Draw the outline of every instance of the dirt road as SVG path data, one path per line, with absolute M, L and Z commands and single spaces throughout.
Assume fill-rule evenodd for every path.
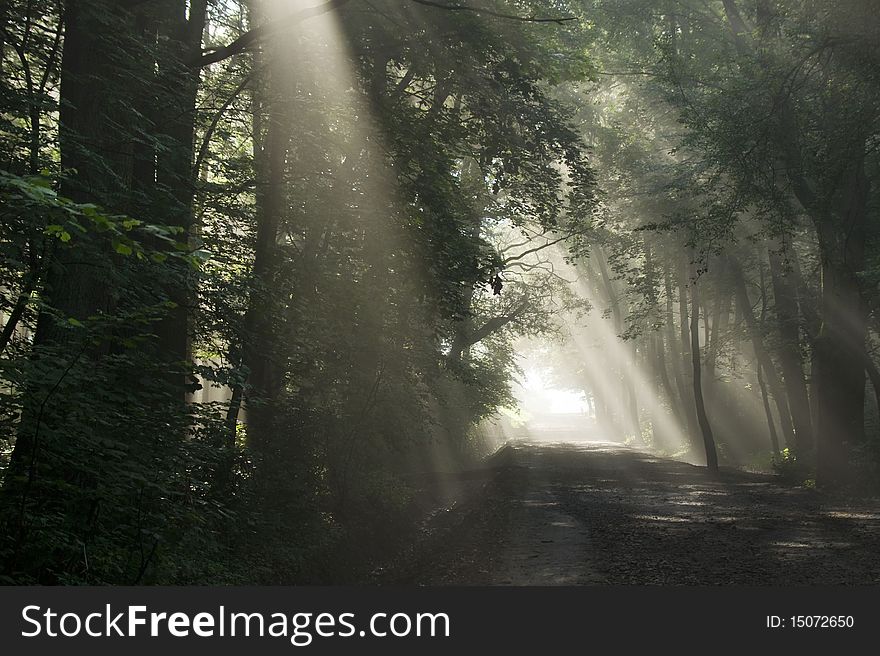
M 408 555 L 381 576 L 384 582 L 415 584 L 568 585 L 625 584 L 697 585 L 740 584 L 863 584 L 880 582 L 880 505 L 875 501 L 826 497 L 817 491 L 780 485 L 773 477 L 728 471 L 712 479 L 704 469 L 608 443 L 565 443 L 519 442 L 508 445 L 487 462 L 483 477 L 459 503 L 434 517 Z

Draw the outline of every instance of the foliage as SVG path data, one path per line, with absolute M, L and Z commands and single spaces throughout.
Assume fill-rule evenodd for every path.
M 349 6 L 339 11 L 335 33 L 319 18 L 193 75 L 193 57 L 274 19 L 275 6 L 260 2 L 175 2 L 122 7 L 103 1 L 64 16 L 23 3 L 5 4 L 3 155 L 11 173 L 3 173 L 2 309 L 14 322 L 2 362 L 2 417 L 6 454 L 0 556 L 6 575 L 16 582 L 73 583 L 329 582 L 356 579 L 417 527 L 419 502 L 410 472 L 456 468 L 483 454 L 477 424 L 511 401 L 509 385 L 516 368 L 512 343 L 520 334 L 552 334 L 555 310 L 577 304 L 543 258 L 522 253 L 564 235 L 582 234 L 593 218 L 595 180 L 581 138 L 569 125 L 570 111 L 547 94 L 548 85 L 594 74 L 575 29 L 567 30 L 408 4 L 367 11 Z M 486 285 L 505 274 L 500 300 Z M 35 70 L 47 80 L 39 89 L 29 82 Z M 527 245 L 511 248 L 511 235 L 524 235 Z M 186 40 L 204 31 L 203 44 Z

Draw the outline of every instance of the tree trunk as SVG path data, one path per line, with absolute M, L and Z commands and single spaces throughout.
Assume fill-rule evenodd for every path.
M 835 215 L 817 223 L 822 269 L 822 286 L 820 312 L 822 323 L 815 347 L 815 367 L 813 377 L 816 388 L 817 484 L 835 486 L 846 482 L 850 445 L 864 441 L 865 357 L 865 343 L 867 332 L 867 311 L 861 295 L 859 276 L 864 267 L 864 247 L 867 216 L 868 181 L 861 160 L 851 173 Z M 846 221 L 849 229 L 842 235 L 836 223 Z
M 251 139 L 254 174 L 256 185 L 255 195 L 258 209 L 263 207 L 263 195 L 266 189 L 266 168 L 265 164 L 263 119 L 265 107 L 264 90 L 266 83 L 263 75 L 253 75 L 248 86 L 250 92 L 252 121 L 251 126 Z M 242 380 L 232 385 L 232 392 L 225 420 L 227 433 L 225 443 L 220 447 L 232 454 L 235 447 L 240 414 L 245 397 L 244 390 L 247 383 L 247 372 L 243 371 Z M 229 360 L 232 365 L 241 369 L 244 365 L 244 349 L 251 337 L 249 332 L 254 319 L 249 316 L 246 308 L 242 334 L 234 338 L 229 348 Z M 231 461 L 220 463 L 217 478 L 222 487 L 231 473 Z M 263 66 L 261 53 L 258 49 L 253 54 L 252 70 L 261 70 Z M 258 23 L 252 3 L 248 8 L 249 23 L 251 27 Z M 258 290 L 252 285 L 247 307 L 260 302 L 254 296 Z
M 793 424 L 796 452 L 802 456 L 811 452 L 813 443 L 810 405 L 804 377 L 801 355 L 797 288 L 792 278 L 784 269 L 782 258 L 778 251 L 769 249 L 769 258 L 775 310 L 781 342 L 778 354 Z
M 739 264 L 731 259 L 728 265 L 734 287 L 737 303 L 746 325 L 750 337 L 757 362 L 757 366 L 763 367 L 768 386 L 776 404 L 786 446 L 794 447 L 793 429 L 784 389 L 771 359 L 764 346 L 759 326 L 755 319 L 752 307 L 745 284 L 745 280 Z
M 158 76 L 161 101 L 157 124 L 164 146 L 156 155 L 156 180 L 159 190 L 167 189 L 168 199 L 164 223 L 184 229 L 182 241 L 192 237 L 194 189 L 192 175 L 194 148 L 196 104 L 201 71 L 187 65 L 200 54 L 207 15 L 207 0 L 176 0 L 161 6 L 163 13 L 158 22 Z M 162 357 L 169 363 L 170 381 L 179 391 L 179 401 L 184 402 L 187 390 L 193 388 L 185 377 L 190 359 L 190 308 L 193 304 L 194 291 L 190 268 L 184 263 L 177 263 L 175 281 L 166 287 L 166 293 L 174 305 L 157 327 Z
M 875 400 L 879 411 L 880 411 L 880 371 L 874 362 L 870 354 L 866 352 L 865 357 L 865 368 L 875 396 Z
M 71 0 L 65 4 L 64 16 L 65 34 L 61 65 L 60 107 L 58 136 L 62 170 L 76 170 L 76 175 L 66 176 L 61 183 L 61 194 L 79 203 L 99 203 L 111 208 L 118 207 L 129 194 L 124 182 L 130 169 L 130 160 L 118 144 L 128 141 L 133 117 L 124 109 L 123 92 L 112 85 L 117 75 L 111 45 L 103 34 L 108 19 L 113 25 L 126 23 L 110 3 Z M 60 248 L 48 255 L 42 297 L 57 312 L 43 311 L 39 312 L 34 338 L 35 358 L 42 347 L 58 347 L 74 353 L 80 350 L 83 332 L 71 330 L 65 316 L 82 321 L 94 314 L 112 311 L 111 264 L 108 260 L 84 262 L 69 249 Z M 39 414 L 31 402 L 41 395 L 36 390 L 48 381 L 34 381 L 35 388 L 28 393 L 5 481 L 20 480 L 24 471 L 33 480 L 38 446 L 34 441 L 32 421 Z M 106 343 L 88 347 L 89 356 L 99 357 L 108 351 Z
M 694 280 L 691 284 L 690 348 L 693 368 L 693 386 L 696 412 L 703 440 L 706 457 L 706 465 L 710 472 L 718 472 L 718 461 L 716 447 L 711 427 L 706 411 L 703 396 L 702 384 L 699 327 L 699 300 L 698 281 Z
M 808 390 L 808 397 L 810 408 L 810 418 L 813 429 L 814 449 L 816 440 L 815 430 L 818 423 L 815 369 L 816 355 L 816 343 L 821 327 L 821 321 L 818 308 L 815 300 L 815 294 L 809 289 L 803 276 L 798 258 L 795 254 L 790 261 L 792 268 L 791 274 L 794 279 L 800 303 L 800 311 L 804 318 L 804 327 L 810 351 L 811 361 Z
M 655 354 L 656 370 L 660 381 L 661 387 L 667 399 L 677 427 L 681 431 L 686 429 L 684 417 L 682 417 L 681 408 L 678 399 L 670 381 L 667 369 L 666 362 L 664 342 L 662 333 L 658 331 L 654 336 L 655 340 Z
M 706 369 L 707 375 L 714 379 L 714 376 L 718 355 L 721 350 L 721 344 L 730 323 L 730 310 L 731 300 L 729 289 L 719 281 L 715 307 L 715 319 L 713 323 L 708 346 L 709 351 L 707 356 Z
M 264 187 L 258 195 L 256 243 L 252 276 L 253 280 L 248 306 L 245 314 L 242 359 L 247 372 L 248 442 L 259 453 L 264 455 L 273 431 L 276 398 L 280 388 L 280 380 L 275 355 L 273 322 L 277 313 L 272 295 L 275 284 L 278 233 L 287 204 L 286 186 L 288 153 L 292 135 L 292 76 L 282 47 L 270 55 L 267 90 L 269 109 L 264 151 L 261 155 L 265 160 L 265 178 L 257 183 Z
M 702 441 L 702 433 L 699 423 L 699 419 L 695 411 L 694 384 L 692 376 L 693 369 L 688 302 L 688 289 L 689 265 L 683 258 L 679 263 L 677 271 L 679 322 L 679 366 L 682 372 L 681 376 L 683 388 L 682 401 L 687 413 L 689 439 L 696 452 L 700 449 Z
M 637 382 L 637 376 L 633 373 L 640 370 L 638 355 L 637 343 L 634 338 L 631 342 L 631 367 L 626 369 L 623 373 L 624 379 L 627 383 L 628 397 L 628 421 L 633 438 L 639 442 L 642 441 L 641 425 L 639 408 Z
M 772 453 L 778 457 L 780 451 L 779 442 L 775 424 L 768 398 L 767 386 L 764 379 L 763 372 L 763 367 L 759 362 L 756 365 L 758 383 L 761 395 L 763 407 L 767 421 Z
M 684 436 L 688 444 L 693 447 L 697 433 L 696 418 L 691 397 L 688 391 L 682 366 L 684 357 L 681 351 L 680 342 L 675 333 L 674 303 L 672 278 L 669 269 L 665 267 L 664 274 L 664 281 L 666 301 L 666 317 L 665 321 L 667 350 L 669 354 L 672 373 L 676 388 L 678 392 L 678 399 L 680 414 L 684 418 L 684 422 L 679 425 L 684 432 Z

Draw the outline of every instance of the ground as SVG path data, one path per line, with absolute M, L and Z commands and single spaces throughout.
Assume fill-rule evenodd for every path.
M 757 585 L 864 584 L 880 582 L 880 504 L 877 500 L 831 497 L 814 490 L 788 486 L 771 476 L 724 470 L 714 478 L 703 468 L 609 443 L 556 443 L 525 441 L 508 444 L 477 470 L 448 478 L 455 502 L 430 516 L 417 542 L 392 565 L 376 573 L 377 582 L 403 584 L 548 585 L 640 584 L 683 585 L 753 584 Z

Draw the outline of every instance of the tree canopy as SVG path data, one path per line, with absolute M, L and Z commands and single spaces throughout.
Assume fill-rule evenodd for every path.
M 437 474 L 468 466 L 498 446 L 487 426 L 515 405 L 525 343 L 555 345 L 542 364 L 558 387 L 582 394 L 603 434 L 707 465 L 773 468 L 794 485 L 876 490 L 880 462 L 877 187 L 880 116 L 880 18 L 869 0 L 483 0 L 474 3 L 418 0 L 131 0 L 5 0 L 0 6 L 0 316 L 0 526 L 0 583 L 284 583 L 359 581 L 415 535 Z

